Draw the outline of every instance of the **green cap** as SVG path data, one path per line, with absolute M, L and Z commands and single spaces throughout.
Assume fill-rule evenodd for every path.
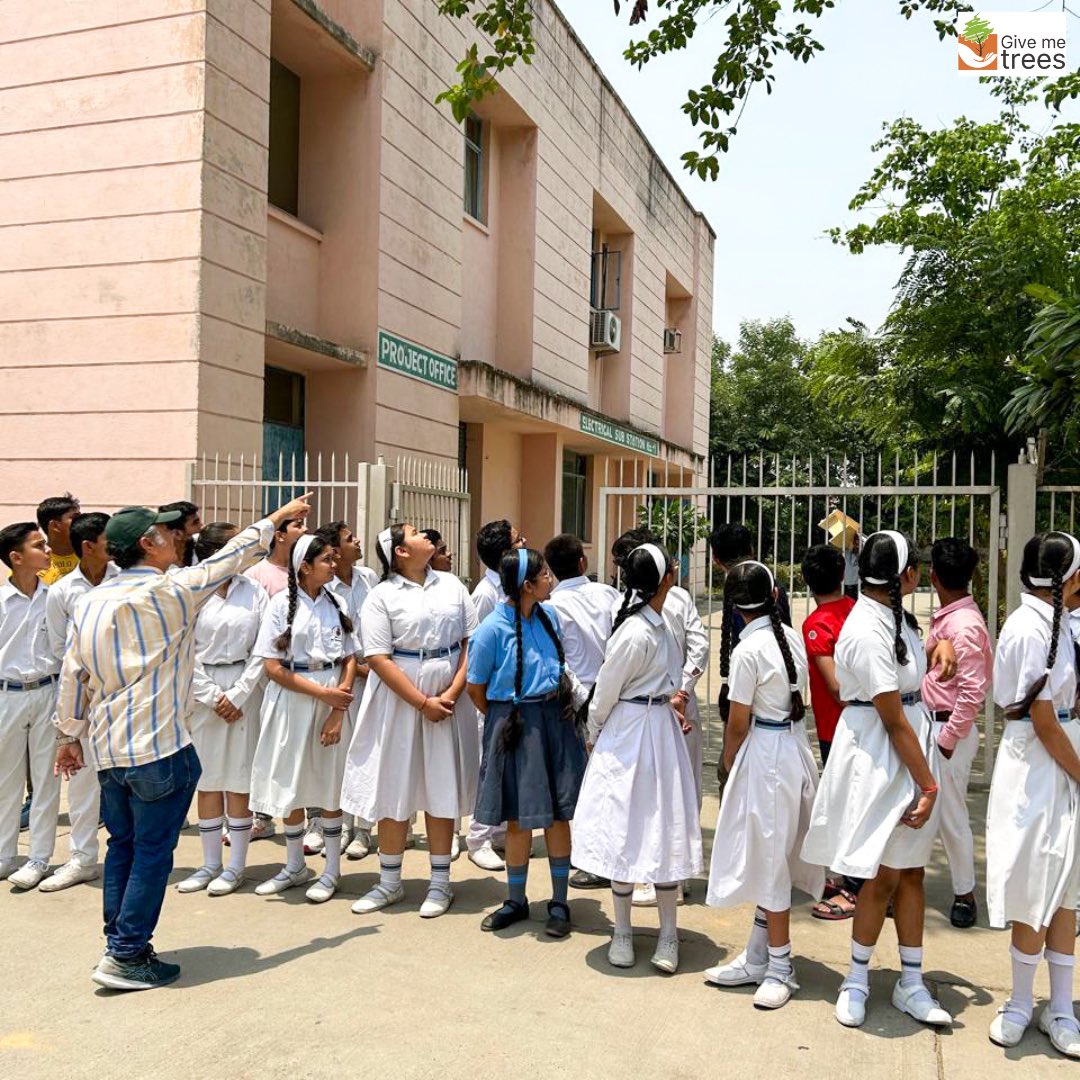
M 121 509 L 112 515 L 105 529 L 106 542 L 121 550 L 125 550 L 134 546 L 141 537 L 155 524 L 169 524 L 182 518 L 182 512 L 174 511 L 161 513 L 142 506 L 130 506 Z

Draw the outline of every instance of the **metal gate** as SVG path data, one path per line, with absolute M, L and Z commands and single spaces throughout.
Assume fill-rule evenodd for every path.
M 471 522 L 470 498 L 466 470 L 446 463 L 399 456 L 395 470 L 391 496 L 390 521 L 407 521 L 419 529 L 436 529 L 442 536 L 455 556 L 454 572 L 466 581 L 470 580 Z
M 712 485 L 700 487 L 606 486 L 600 489 L 597 536 L 598 577 L 607 578 L 612 541 L 626 528 L 645 520 L 652 522 L 675 559 L 683 585 L 695 596 L 711 642 L 710 663 L 699 685 L 707 755 L 717 757 L 723 740 L 716 703 L 720 685 L 718 668 L 722 607 L 722 574 L 714 573 L 708 545 L 695 521 L 713 527 L 725 522 L 745 523 L 756 539 L 758 559 L 766 563 L 789 592 L 793 622 L 797 630 L 814 606 L 802 580 L 800 565 L 806 548 L 827 538 L 818 523 L 836 508 L 861 523 L 863 535 L 888 527 L 910 534 L 924 555 L 938 538 L 964 536 L 981 555 L 974 591 L 986 618 L 992 644 L 996 642 L 1001 611 L 1004 521 L 995 460 L 980 466 L 973 457 L 961 467 L 956 457 L 915 459 L 908 465 L 895 458 L 884 475 L 882 457 L 797 459 L 759 456 L 754 459 L 730 457 L 711 466 Z M 991 689 L 983 715 L 983 753 L 973 772 L 976 780 L 990 781 L 997 730 Z M 925 632 L 937 602 L 926 571 L 919 589 L 906 602 Z

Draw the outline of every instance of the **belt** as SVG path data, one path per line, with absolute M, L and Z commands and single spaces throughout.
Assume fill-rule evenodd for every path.
M 1064 723 L 1069 721 L 1072 717 L 1072 710 L 1064 708 L 1055 709 L 1056 716 L 1059 722 Z M 1032 717 L 1028 714 L 1014 719 L 1023 722 L 1032 722 Z
M 905 693 L 900 695 L 902 704 L 906 706 L 919 703 L 922 701 L 921 691 L 913 691 L 915 692 Z M 852 706 L 869 707 L 875 707 L 872 701 L 853 700 L 847 703 Z
M 58 675 L 52 674 L 39 679 L 27 681 L 7 680 L 0 680 L 0 691 L 13 691 L 17 692 L 26 691 L 31 691 L 47 685 L 55 684 L 58 680 Z
M 939 723 L 948 723 L 952 714 L 952 710 L 937 710 L 932 713 L 932 721 Z
M 450 646 L 431 649 L 413 650 L 394 648 L 391 655 L 423 660 L 430 658 L 448 658 L 461 650 L 460 642 Z
M 660 695 L 653 695 L 639 696 L 628 698 L 620 698 L 620 702 L 649 705 L 656 703 L 669 703 L 671 699 L 671 694 L 662 694 Z
M 761 728 L 769 730 L 788 730 L 792 727 L 793 723 L 791 718 L 779 720 L 764 718 L 755 715 L 751 715 L 751 720 L 756 728 Z
M 283 666 L 294 672 L 317 672 L 336 668 L 341 664 L 341 660 L 330 662 L 323 662 L 303 663 L 292 661 L 283 661 Z
M 552 700 L 558 698 L 558 690 L 554 690 L 544 694 L 521 697 L 516 704 L 535 703 L 539 703 Z M 489 699 L 489 704 L 514 704 L 513 699 Z
M 230 667 L 239 664 L 243 664 L 247 662 L 247 658 L 242 658 L 234 661 L 210 662 L 205 662 L 201 665 L 205 668 L 209 668 Z M 283 662 L 284 666 L 291 667 L 290 663 Z M 293 668 L 293 670 L 299 670 L 299 668 Z

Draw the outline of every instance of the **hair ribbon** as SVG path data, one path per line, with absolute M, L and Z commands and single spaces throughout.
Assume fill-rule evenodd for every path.
M 392 568 L 393 554 L 392 530 L 388 528 L 381 531 L 377 537 L 377 544 L 385 559 L 388 568 Z
M 896 549 L 898 561 L 897 575 L 901 574 L 906 568 L 909 560 L 910 550 L 906 539 L 901 533 L 891 530 L 882 530 L 867 538 L 867 545 L 876 535 L 882 535 L 891 539 Z M 869 577 L 864 577 L 863 581 L 867 584 L 876 585 L 889 585 L 889 579 Z
M 517 585 L 519 589 L 524 585 L 527 576 L 529 557 L 529 551 L 525 548 L 519 548 L 517 551 L 518 564 L 517 577 Z
M 769 589 L 768 596 L 765 600 L 751 604 L 741 604 L 737 605 L 744 610 L 752 610 L 762 608 L 773 599 L 773 593 L 775 589 L 775 578 L 770 569 L 764 564 L 755 560 L 745 560 L 738 565 L 755 565 L 760 567 L 765 570 L 769 580 Z
M 1072 534 L 1062 533 L 1061 535 L 1067 536 L 1072 545 L 1073 555 L 1068 569 L 1062 576 L 1062 580 L 1066 580 L 1074 575 L 1080 567 L 1080 542 Z M 1048 588 L 1052 586 L 1053 578 L 1043 578 L 1029 577 L 1029 582 L 1032 587 L 1039 588 Z
M 316 538 L 314 534 L 310 533 L 304 533 L 296 542 L 293 547 L 291 555 L 292 568 L 298 576 L 301 565 L 305 560 L 308 551 Z

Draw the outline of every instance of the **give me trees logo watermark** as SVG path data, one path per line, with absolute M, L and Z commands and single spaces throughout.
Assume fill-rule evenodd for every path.
M 959 72 L 993 76 L 1026 76 L 1057 73 L 1067 69 L 1065 13 L 993 12 L 989 18 L 978 12 L 973 12 L 958 25 L 957 64 Z

